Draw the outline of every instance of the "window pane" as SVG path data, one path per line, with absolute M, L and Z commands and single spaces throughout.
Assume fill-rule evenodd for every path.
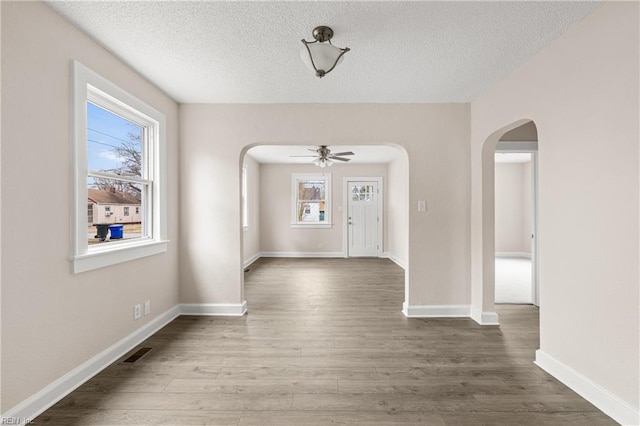
M 89 245 L 145 237 L 144 213 L 144 201 L 148 185 L 136 184 L 118 180 L 89 177 L 87 183 L 88 224 L 87 239 Z
M 325 202 L 298 202 L 298 222 L 325 222 Z
M 298 200 L 325 200 L 325 181 L 321 180 L 302 180 L 298 182 Z
M 133 177 L 142 177 L 142 159 L 143 153 L 142 146 L 143 128 L 136 124 L 92 103 L 87 101 L 87 150 L 88 170 Z

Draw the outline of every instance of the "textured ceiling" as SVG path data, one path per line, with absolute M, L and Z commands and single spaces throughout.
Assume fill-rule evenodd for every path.
M 48 4 L 179 102 L 190 103 L 351 103 L 361 102 L 400 103 L 431 102 L 470 102 L 595 8 L 598 3 L 593 1 L 437 2 L 433 1 L 389 2 L 357 1 L 352 2 L 197 1 L 130 2 L 116 1 L 53 1 Z M 321 80 L 317 78 L 300 62 L 301 38 L 312 40 L 311 31 L 317 25 L 329 25 L 335 30 L 334 45 L 352 48 L 338 68 Z

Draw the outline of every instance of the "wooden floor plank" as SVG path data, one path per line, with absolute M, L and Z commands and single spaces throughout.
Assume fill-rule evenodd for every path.
M 466 318 L 407 319 L 400 311 L 404 295 L 404 271 L 386 259 L 276 259 L 257 260 L 245 275 L 245 293 L 250 312 L 242 318 L 181 316 L 141 344 L 153 349 L 136 363 L 128 366 L 118 361 L 38 417 L 34 424 L 71 425 L 114 425 L 157 424 L 170 425 L 315 425 L 338 424 L 373 425 L 455 425 L 478 424 L 503 425 L 615 425 L 610 418 L 533 364 L 535 350 L 539 347 L 538 310 L 534 306 L 498 305 L 501 325 L 484 327 Z

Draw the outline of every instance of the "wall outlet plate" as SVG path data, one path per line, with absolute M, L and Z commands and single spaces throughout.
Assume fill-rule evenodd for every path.
M 150 314 L 151 308 L 150 300 L 146 300 L 144 304 L 144 314 L 145 316 L 149 314 Z
M 141 318 L 142 314 L 142 308 L 140 304 L 136 304 L 134 307 L 134 320 L 137 320 Z

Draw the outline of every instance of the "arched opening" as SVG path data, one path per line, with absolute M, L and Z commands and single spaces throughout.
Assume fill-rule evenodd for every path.
M 495 160 L 496 150 L 501 142 L 519 143 L 532 142 L 523 139 L 531 139 L 534 132 L 537 144 L 537 129 L 534 122 L 528 119 L 522 119 L 495 131 L 486 139 L 482 147 L 482 157 L 481 162 L 482 178 L 482 276 L 480 294 L 481 306 L 475 308 L 479 312 L 474 316 L 479 323 L 487 325 L 499 325 L 498 316 L 495 309 L 495 281 L 496 247 Z M 537 261 L 537 252 L 531 253 Z
M 314 162 L 318 146 L 282 144 L 253 144 L 247 146 L 241 151 L 239 165 L 241 242 L 240 246 L 243 271 L 250 271 L 253 263 L 262 258 L 341 258 L 359 256 L 350 249 L 350 228 L 349 203 L 351 199 L 347 195 L 348 182 L 365 181 L 376 185 L 376 197 L 380 197 L 379 210 L 373 218 L 379 220 L 378 242 L 373 244 L 374 253 L 367 256 L 388 258 L 404 269 L 404 292 L 406 300 L 408 292 L 408 237 L 409 233 L 408 156 L 404 148 L 395 144 L 375 145 L 332 145 L 328 147 L 333 153 L 353 152 L 354 156 L 348 155 L 337 156 L 350 161 L 333 160 L 332 167 L 318 167 Z M 313 219 L 310 225 L 297 223 L 296 192 L 293 180 L 298 176 L 313 176 L 321 174 L 330 175 L 322 194 L 331 198 L 297 204 L 309 208 L 309 214 Z M 244 299 L 244 273 L 242 279 L 242 295 Z M 362 191 L 369 185 L 360 185 Z M 246 300 L 250 310 L 251 300 Z
M 538 143 L 537 130 L 533 122 L 529 122 L 504 134 L 500 139 L 496 147 L 495 160 L 495 221 L 495 304 L 522 304 L 539 305 L 537 278 L 538 259 L 537 255 L 537 157 Z

